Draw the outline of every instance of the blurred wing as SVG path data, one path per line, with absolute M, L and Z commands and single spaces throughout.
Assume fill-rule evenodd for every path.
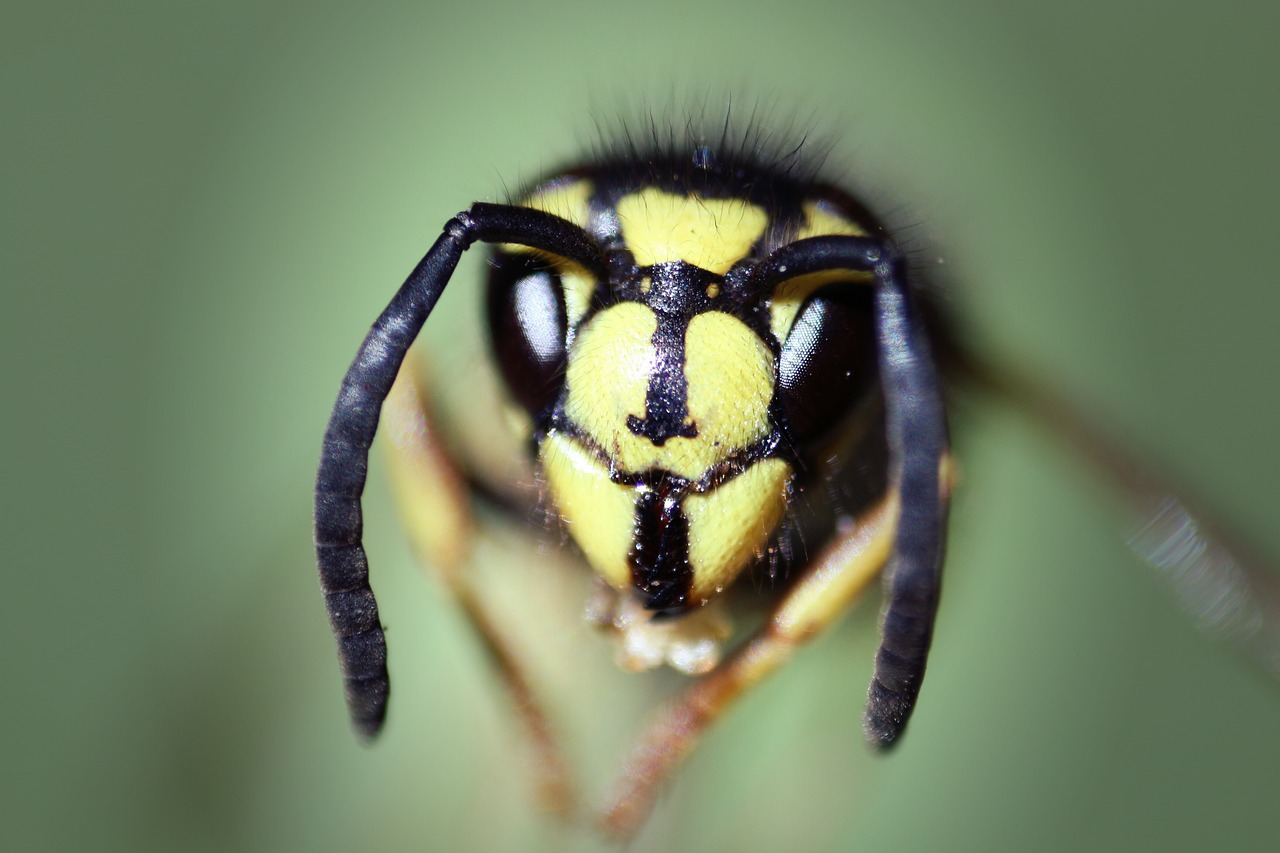
M 1270 563 L 1185 498 L 1159 471 L 1115 440 L 1077 405 L 1045 386 L 1040 377 L 1033 380 L 1013 368 L 997 364 L 976 353 L 944 331 L 940 337 L 943 366 L 958 379 L 974 385 L 1030 416 L 1040 427 L 1080 455 L 1102 479 L 1115 488 L 1137 514 L 1138 522 L 1127 543 L 1169 584 L 1184 609 L 1208 635 L 1240 646 L 1274 678 L 1280 679 L 1280 576 Z
M 1213 528 L 1170 491 L 1156 487 L 1132 496 L 1142 504 L 1143 521 L 1129 540 L 1129 545 L 1171 585 L 1181 604 L 1202 630 L 1215 638 L 1233 641 L 1249 651 L 1270 674 L 1280 680 L 1280 576 L 1255 560 L 1240 543 Z

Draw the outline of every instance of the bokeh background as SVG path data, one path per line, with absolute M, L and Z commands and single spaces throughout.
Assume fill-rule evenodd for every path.
M 519 733 L 464 624 L 409 559 L 379 472 L 370 486 L 369 539 L 391 644 L 395 700 L 384 738 L 365 749 L 349 733 L 311 556 L 310 490 L 322 429 L 340 377 L 366 327 L 450 214 L 566 160 L 591 133 L 590 113 L 641 94 L 657 105 L 729 90 L 800 107 L 840 138 L 834 157 L 942 261 L 975 341 L 1064 387 L 1277 561 L 1277 380 L 1279 128 L 1275 92 L 1280 11 L 1261 3 L 757 2 L 355 4 L 227 0 L 217 3 L 13 4 L 5 14 L 3 300 L 6 461 L 2 835 L 9 850 L 592 850 L 604 845 L 588 831 L 556 824 L 533 808 Z M 1280 774 L 1280 689 L 1241 657 L 1199 634 L 1147 568 L 1126 551 L 1118 505 L 1079 462 L 1007 410 L 973 404 L 955 416 L 965 475 L 955 513 L 948 579 L 928 682 L 907 739 L 891 759 L 868 756 L 857 726 L 874 644 L 875 603 L 862 607 L 737 709 L 690 760 L 632 850 L 1274 850 Z M 648 688 L 643 677 L 596 706 L 593 665 L 550 661 L 546 687 L 569 719 L 575 756 L 597 775 L 613 763 Z

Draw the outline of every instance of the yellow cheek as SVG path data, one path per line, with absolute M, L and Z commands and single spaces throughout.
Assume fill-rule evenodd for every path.
M 630 586 L 631 573 L 629 561 L 635 523 L 635 489 L 611 482 L 607 469 L 595 457 L 564 436 L 553 434 L 544 439 L 540 456 L 543 472 L 554 503 L 566 523 L 571 536 L 582 550 L 592 568 L 616 589 L 626 589 Z
M 689 530 L 689 561 L 693 571 L 691 594 L 694 601 L 710 599 L 730 585 L 763 551 L 786 511 L 792 468 L 780 459 L 765 459 L 708 493 L 687 495 L 681 505 Z M 625 590 L 631 587 L 631 553 L 635 537 L 636 489 L 611 482 L 607 468 L 588 451 L 562 435 L 552 434 L 542 444 L 540 460 L 550 494 L 568 529 L 594 570 L 615 589 Z
M 651 310 L 637 303 L 622 303 L 598 314 L 579 333 L 568 362 L 566 380 L 569 391 L 565 410 L 570 420 L 584 430 L 606 453 L 618 455 L 639 439 L 626 428 L 628 415 L 643 418 L 646 413 L 646 396 L 656 357 L 652 339 L 657 319 Z M 637 470 L 626 464 L 620 464 L 626 470 Z
M 681 505 L 688 522 L 690 563 L 694 571 L 692 600 L 708 599 L 729 585 L 743 569 L 752 563 L 763 550 L 786 510 L 791 467 L 778 459 L 767 459 L 753 465 L 743 473 L 706 494 L 690 494 Z
M 771 430 L 768 409 L 773 394 L 775 366 L 772 353 L 761 339 L 738 319 L 724 313 L 709 312 L 693 317 L 687 333 L 685 373 L 688 390 L 688 411 L 699 431 L 697 438 L 684 440 L 698 450 L 696 465 L 700 473 L 724 458 L 765 438 Z

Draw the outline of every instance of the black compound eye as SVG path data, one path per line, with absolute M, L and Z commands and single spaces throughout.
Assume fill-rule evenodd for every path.
M 560 276 L 553 265 L 532 255 L 497 252 L 492 259 L 488 282 L 487 303 L 491 343 L 502 376 L 511 394 L 536 419 L 546 414 L 555 403 L 562 389 L 566 356 L 567 319 Z
M 865 284 L 851 282 L 829 285 L 816 292 L 802 307 L 780 353 L 777 402 L 782 423 L 793 441 L 803 443 L 819 439 L 859 403 L 874 386 L 878 370 L 874 322 L 872 289 Z

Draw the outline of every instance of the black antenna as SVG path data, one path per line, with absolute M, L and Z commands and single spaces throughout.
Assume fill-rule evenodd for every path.
M 886 598 L 881 624 L 881 639 L 864 714 L 864 732 L 869 743 L 877 749 L 889 748 L 902 733 L 915 706 L 926 665 L 940 592 L 949 489 L 940 470 L 948 455 L 949 443 L 942 393 L 924 325 L 907 282 L 904 261 L 881 241 L 864 237 L 828 236 L 797 241 L 775 251 L 753 272 L 753 286 L 768 287 L 786 278 L 821 270 L 844 269 L 873 273 L 876 280 L 876 322 L 881 379 L 886 407 L 886 428 L 891 460 L 891 481 L 901 497 L 893 551 L 885 576 Z
M 367 556 L 363 548 L 361 498 L 367 476 L 368 456 L 383 405 L 406 354 L 427 319 L 465 251 L 476 241 L 519 244 L 573 260 L 603 278 L 605 267 L 601 250 L 581 228 L 556 216 L 528 208 L 479 203 L 448 222 L 439 237 L 373 325 L 346 373 L 326 431 L 315 489 L 315 541 L 321 585 L 338 649 L 349 713 L 357 732 L 366 739 L 375 736 L 384 724 L 389 688 L 386 643 L 369 577 Z

